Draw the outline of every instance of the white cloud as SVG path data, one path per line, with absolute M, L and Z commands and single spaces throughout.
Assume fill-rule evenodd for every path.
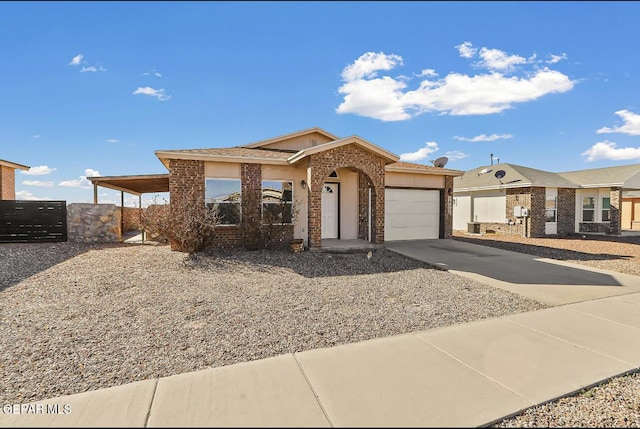
M 36 134 L 31 137 L 35 139 L 42 137 L 40 136 L 42 135 Z
M 438 73 L 434 72 L 436 71 L 432 69 L 424 69 L 418 74 L 416 75 L 419 77 L 433 77 L 438 76 Z
M 85 189 L 92 189 L 92 184 L 86 177 L 91 177 L 100 176 L 100 174 L 97 170 L 89 169 L 85 169 L 85 176 L 79 176 L 79 179 L 63 181 L 58 184 L 59 186 L 68 187 L 80 188 Z
M 461 57 L 466 58 L 472 58 L 476 55 L 477 49 L 472 47 L 472 43 L 467 41 L 466 41 L 459 45 L 455 46 L 458 50 Z
M 618 148 L 616 143 L 605 140 L 604 142 L 599 142 L 595 144 L 587 150 L 580 154 L 587 157 L 587 161 L 593 161 L 606 159 L 611 160 L 623 160 L 640 159 L 640 148 Z
M 549 64 L 554 64 L 562 60 L 563 60 L 567 59 L 567 54 L 565 53 L 563 53 L 559 55 L 550 54 L 550 59 L 545 62 Z
M 380 53 L 368 52 L 359 57 L 355 62 L 344 69 L 341 76 L 344 80 L 348 82 L 361 79 L 374 77 L 378 74 L 375 72 L 382 70 L 390 70 L 401 64 L 402 66 L 402 58 L 397 54 L 387 55 L 382 52 Z
M 75 66 L 80 65 L 81 62 L 83 58 L 83 54 L 79 54 L 72 58 L 72 59 L 68 64 L 68 65 Z
M 472 142 L 485 141 L 494 141 L 500 139 L 509 139 L 514 136 L 510 134 L 495 134 L 495 133 L 488 136 L 486 134 L 482 134 L 471 138 L 462 137 L 458 136 L 454 136 L 454 139 L 462 141 Z
M 163 77 L 161 76 L 163 75 L 156 71 L 155 67 L 153 67 L 151 72 L 147 72 L 143 73 L 143 75 L 148 76 Z
M 49 200 L 52 198 L 48 197 L 38 197 L 27 191 L 15 191 L 16 199 L 21 200 Z
M 47 187 L 53 187 L 54 183 L 51 181 L 28 180 L 27 180 L 25 180 L 21 183 L 24 185 L 30 186 Z
M 155 89 L 151 87 L 138 87 L 133 93 L 133 95 L 141 94 L 151 96 L 156 98 L 161 101 L 165 101 L 170 99 L 172 95 L 166 95 L 163 89 Z
M 408 153 L 404 153 L 400 155 L 400 161 L 417 161 L 421 160 L 426 159 L 429 154 L 438 151 L 438 146 L 436 142 L 426 142 L 424 147 L 419 149 L 415 152 Z
M 456 150 L 454 151 L 446 151 L 445 156 L 451 160 L 455 160 L 462 159 L 468 157 L 469 157 L 469 155 L 462 152 L 463 151 Z
M 390 70 L 402 63 L 402 58 L 396 55 L 368 52 L 342 71 L 342 76 L 344 83 L 337 91 L 345 96 L 343 101 L 335 111 L 340 114 L 350 113 L 385 121 L 395 121 L 406 120 L 426 112 L 434 112 L 453 115 L 474 115 L 498 113 L 511 108 L 516 103 L 529 102 L 548 94 L 565 92 L 571 90 L 575 83 L 562 73 L 548 68 L 539 69 L 523 76 L 507 76 L 495 71 L 489 73 L 470 76 L 453 72 L 440 79 L 428 79 L 434 76 L 426 76 L 415 90 L 406 90 L 408 84 L 402 79 L 385 76 L 377 77 L 377 71 Z M 492 61 L 493 66 L 507 68 L 520 61 L 517 56 L 506 57 L 501 59 L 497 55 Z
M 640 114 L 635 114 L 627 110 L 622 110 L 614 112 L 624 120 L 624 125 L 617 127 L 612 128 L 606 127 L 600 128 L 595 132 L 599 134 L 606 133 L 623 133 L 631 135 L 640 135 Z
M 117 143 L 120 141 L 117 139 L 112 139 L 114 138 L 105 140 L 105 142 L 110 143 Z
M 40 166 L 32 167 L 27 171 L 21 171 L 21 174 L 32 175 L 44 175 L 49 174 L 57 169 L 55 168 L 51 168 L 45 165 Z
M 503 51 L 496 49 L 490 49 L 483 47 L 480 51 L 479 56 L 483 59 L 477 64 L 491 70 L 506 71 L 512 71 L 517 64 L 526 64 L 528 60 L 526 58 L 516 55 L 509 55 Z
M 97 72 L 97 68 L 94 66 L 84 67 L 84 65 L 80 71 L 81 72 Z

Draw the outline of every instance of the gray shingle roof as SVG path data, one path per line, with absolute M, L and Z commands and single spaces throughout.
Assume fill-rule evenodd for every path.
M 640 164 L 634 164 L 630 165 L 618 166 L 584 170 L 557 173 L 562 177 L 582 186 L 589 186 L 602 185 L 609 186 L 616 185 L 621 186 L 632 177 L 640 173 Z

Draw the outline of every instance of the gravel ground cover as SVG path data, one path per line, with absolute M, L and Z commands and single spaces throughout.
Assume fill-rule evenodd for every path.
M 61 243 L 0 245 L 0 404 L 21 403 L 112 386 L 135 381 L 300 351 L 544 308 L 543 304 L 477 283 L 388 251 L 377 251 L 370 260 L 363 254 L 264 252 L 206 253 L 191 257 L 169 250 L 168 246 L 132 245 L 85 245 Z M 518 416 L 498 422 L 491 427 L 640 427 L 640 373 L 614 379 L 579 394 L 526 410 Z M 623 240 L 600 238 L 524 239 L 509 243 L 497 236 L 471 237 L 460 235 L 457 239 L 634 274 L 638 274 L 638 237 Z
M 364 253 L 335 254 L 319 252 L 266 251 L 200 254 L 192 258 L 170 250 L 168 246 L 132 245 L 84 246 L 64 244 L 0 245 L 1 277 L 0 298 L 0 404 L 28 402 L 148 379 L 301 351 L 545 308 L 543 304 L 433 268 L 426 264 L 386 250 L 376 251 L 370 260 Z
M 629 375 L 615 378 L 596 387 L 585 390 L 579 394 L 529 409 L 517 416 L 497 422 L 493 427 L 640 427 L 640 373 L 636 372 Z M 640 237 L 619 237 L 592 235 L 580 235 L 558 238 L 503 237 L 499 235 L 471 236 L 456 232 L 454 239 L 548 258 L 557 259 L 609 270 L 640 276 Z

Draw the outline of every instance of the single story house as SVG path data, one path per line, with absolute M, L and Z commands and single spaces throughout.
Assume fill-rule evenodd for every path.
M 29 170 L 31 167 L 0 159 L 0 200 L 15 200 L 15 170 Z
M 241 243 L 243 223 L 250 220 L 277 223 L 273 241 L 288 242 L 294 238 L 303 239 L 307 247 L 320 247 L 323 239 L 362 239 L 381 244 L 386 240 L 401 240 L 425 238 L 449 238 L 452 234 L 453 177 L 463 175 L 462 171 L 398 161 L 398 156 L 356 135 L 340 138 L 320 128 L 312 128 L 236 147 L 197 149 L 157 150 L 155 154 L 169 171 L 169 188 L 172 211 L 180 209 L 173 204 L 177 196 L 195 189 L 199 204 L 210 206 L 221 215 L 221 224 L 215 229 L 214 246 L 233 246 Z
M 490 233 L 536 237 L 577 233 L 602 233 L 621 235 L 622 229 L 640 229 L 640 173 L 640 164 L 555 173 L 506 163 L 475 168 L 454 179 L 453 218 L 453 229 L 483 234 Z

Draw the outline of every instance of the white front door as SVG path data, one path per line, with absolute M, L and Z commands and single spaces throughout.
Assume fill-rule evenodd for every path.
M 338 184 L 334 183 L 323 183 L 321 202 L 321 239 L 338 238 Z

